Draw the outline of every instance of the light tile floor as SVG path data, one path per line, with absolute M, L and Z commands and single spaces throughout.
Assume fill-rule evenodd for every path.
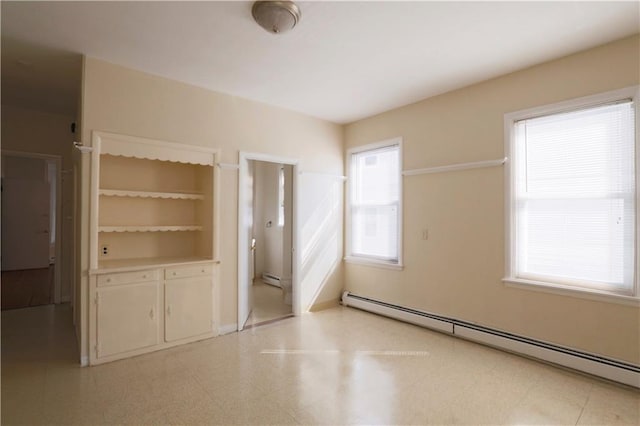
M 94 367 L 79 368 L 68 306 L 47 306 L 2 312 L 2 424 L 244 424 L 328 424 L 629 424 L 640 424 L 640 392 L 424 329 L 349 308 L 335 308 L 172 349 Z
M 258 324 L 291 315 L 292 311 L 292 306 L 284 303 L 282 290 L 280 288 L 266 284 L 261 279 L 256 279 L 253 284 L 251 291 L 253 292 L 253 307 L 250 315 L 245 325 L 248 326 Z

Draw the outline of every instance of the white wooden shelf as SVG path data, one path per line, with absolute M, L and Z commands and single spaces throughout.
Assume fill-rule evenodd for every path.
M 98 232 L 106 233 L 123 232 L 170 232 L 193 231 L 202 231 L 203 227 L 195 225 L 190 225 L 186 226 L 98 226 Z
M 197 263 L 209 263 L 220 264 L 219 260 L 204 257 L 192 256 L 184 257 L 167 257 L 145 258 L 110 259 L 101 259 L 98 263 L 98 269 L 90 271 L 93 274 L 100 274 L 118 272 L 124 272 L 134 270 L 138 270 L 146 268 L 154 268 Z
M 139 191 L 122 190 L 104 189 L 99 189 L 99 195 L 103 196 L 124 197 L 147 198 L 175 199 L 194 200 L 204 200 L 204 194 L 173 192 L 161 192 Z

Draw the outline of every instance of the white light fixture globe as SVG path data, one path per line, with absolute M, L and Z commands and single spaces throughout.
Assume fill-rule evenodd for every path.
M 253 18 L 260 26 L 271 33 L 277 34 L 285 32 L 294 28 L 298 21 L 300 20 L 301 14 L 299 7 L 293 1 L 257 1 L 253 4 L 252 11 Z

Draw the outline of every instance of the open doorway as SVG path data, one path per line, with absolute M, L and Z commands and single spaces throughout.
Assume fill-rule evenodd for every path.
M 60 282 L 61 272 L 58 264 L 60 257 L 60 187 L 61 161 L 60 157 L 35 154 L 2 152 L 2 264 L 1 289 L 2 309 L 14 309 L 56 303 L 60 303 Z
M 266 158 L 259 156 L 241 155 L 240 180 L 241 187 L 239 212 L 240 216 L 239 267 L 239 288 L 238 329 L 268 322 L 293 315 L 295 308 L 294 249 L 294 208 L 294 175 L 295 163 L 275 158 Z

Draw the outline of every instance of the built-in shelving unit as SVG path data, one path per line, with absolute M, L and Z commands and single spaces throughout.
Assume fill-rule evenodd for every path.
M 94 132 L 92 152 L 90 286 L 90 364 L 98 364 L 217 335 L 217 316 L 216 278 L 217 270 L 215 188 L 217 172 L 215 150 L 102 132 Z
M 95 161 L 94 232 L 95 239 L 92 269 L 99 270 L 105 262 L 116 260 L 139 259 L 141 266 L 156 263 L 155 258 L 184 258 L 215 259 L 213 233 L 215 152 L 191 147 L 179 147 L 174 144 L 155 142 L 116 135 L 110 135 L 98 139 L 92 154 Z

